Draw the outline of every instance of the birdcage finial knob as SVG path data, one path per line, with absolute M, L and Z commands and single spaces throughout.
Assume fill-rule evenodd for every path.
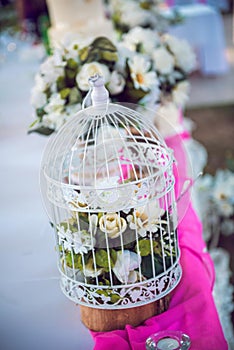
M 94 106 L 104 104 L 102 105 L 107 105 L 109 100 L 109 94 L 104 84 L 104 79 L 101 75 L 97 74 L 95 74 L 89 78 L 89 82 L 92 88 L 91 97 L 93 107 Z

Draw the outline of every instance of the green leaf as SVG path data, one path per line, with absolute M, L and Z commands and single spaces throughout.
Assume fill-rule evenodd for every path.
M 82 62 L 90 63 L 95 61 L 99 62 L 101 61 L 105 61 L 108 63 L 112 63 L 117 61 L 118 57 L 117 50 L 115 46 L 108 38 L 104 37 L 98 37 L 92 42 L 90 46 L 83 49 L 79 51 L 80 58 Z
M 155 241 L 153 241 L 153 247 L 154 253 L 159 254 L 157 255 L 162 256 L 162 251 L 161 244 L 159 242 Z
M 117 294 L 112 294 L 110 295 L 111 299 L 111 303 L 113 303 L 113 304 L 118 302 L 119 301 L 121 297 Z
M 89 218 L 87 213 L 85 212 L 79 212 L 78 215 L 79 215 L 79 219 L 80 219 L 86 223 L 89 223 Z
M 68 58 L 67 65 L 67 66 L 69 69 L 76 70 L 78 69 L 78 64 L 74 59 L 70 58 L 69 60 Z
M 89 53 L 88 47 L 85 47 L 79 50 L 79 55 L 80 59 L 82 62 L 86 61 L 86 60 L 88 56 L 88 51 Z
M 82 97 L 80 91 L 75 87 L 70 89 L 69 100 L 69 104 L 81 103 L 80 102 L 82 101 Z
M 149 256 L 142 257 L 141 270 L 143 275 L 147 278 L 152 278 L 153 276 L 152 258 L 151 255 L 147 255 Z M 155 255 L 153 259 L 154 264 L 155 274 L 158 275 L 163 272 L 163 262 L 161 257 Z
M 65 259 L 67 266 L 73 268 L 73 260 L 74 262 L 74 268 L 77 269 L 78 269 L 82 271 L 83 269 L 82 258 L 81 254 L 73 254 L 73 259 L 72 257 L 72 253 L 69 251 L 70 252 L 66 252 Z
M 118 54 L 115 52 L 108 51 L 105 51 L 101 52 L 101 59 L 106 60 L 104 61 L 114 62 L 118 61 Z
M 75 78 L 77 73 L 77 72 L 71 69 L 66 69 L 66 78 L 70 79 L 70 80 Z
M 112 268 L 114 266 L 117 260 L 117 253 L 115 249 L 110 249 L 111 263 L 112 263 L 111 266 L 113 264 Z
M 140 240 L 139 243 L 139 247 L 140 255 L 142 256 L 146 256 L 150 254 L 151 252 L 151 247 L 150 240 L 146 239 L 142 240 Z M 135 250 L 137 253 L 137 247 L 136 245 Z
M 36 108 L 36 113 L 40 120 L 41 120 L 44 115 L 46 114 L 43 108 L 38 108 L 37 110 Z
M 127 80 L 127 82 L 125 86 L 124 93 L 127 96 L 125 97 L 131 100 L 128 102 L 136 103 L 145 96 L 146 96 L 148 92 L 146 92 L 141 89 L 136 89 L 134 86 L 133 82 L 131 80 Z
M 38 122 L 39 124 L 39 120 L 38 119 L 34 120 L 30 125 L 29 128 L 30 128 L 34 127 Z
M 70 92 L 71 89 L 69 88 L 65 88 L 61 90 L 60 91 L 60 95 L 62 99 L 65 99 L 69 96 Z
M 28 130 L 28 134 L 35 133 L 37 133 L 47 136 L 51 135 L 54 131 L 54 129 L 51 129 L 47 127 L 42 126 L 38 126 L 40 127 L 30 129 Z
M 152 5 L 152 1 L 141 1 L 140 3 L 140 7 L 145 10 L 150 10 Z
M 107 297 L 109 296 L 109 294 L 107 290 L 97 290 L 96 293 L 100 295 L 103 295 Z
M 108 38 L 104 37 L 98 37 L 92 42 L 91 46 L 95 48 L 100 48 L 98 49 L 105 50 L 115 52 L 117 52 L 117 48 L 116 47 Z
M 64 221 L 59 224 L 59 226 L 63 227 L 65 232 L 66 230 L 67 232 L 68 228 L 73 232 L 77 232 L 78 230 L 76 218 L 72 218 L 74 217 L 71 218 L 67 220 L 69 221 Z
M 103 284 L 106 285 L 110 285 L 110 280 L 106 279 L 107 278 L 102 278 Z
M 94 49 L 90 49 L 86 60 L 85 62 L 87 63 L 91 63 L 95 61 L 99 62 L 101 60 L 101 56 L 100 51 L 99 49 L 93 48 Z
M 97 265 L 101 267 L 108 268 L 109 266 L 108 262 L 108 258 L 107 251 L 103 249 L 98 249 L 95 254 L 96 260 Z
M 63 89 L 66 88 L 66 84 L 65 77 L 63 76 L 59 76 L 61 77 L 58 77 L 56 83 L 58 92 L 59 91 Z

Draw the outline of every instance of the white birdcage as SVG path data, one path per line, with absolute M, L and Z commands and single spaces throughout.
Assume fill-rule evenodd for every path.
M 163 297 L 176 287 L 181 277 L 181 268 L 179 262 L 179 251 L 177 235 L 177 212 L 174 192 L 173 155 L 166 145 L 155 126 L 145 119 L 136 111 L 121 105 L 108 103 L 108 95 L 100 77 L 91 78 L 93 86 L 91 96 L 93 105 L 82 110 L 68 121 L 50 141 L 43 156 L 41 171 L 41 184 L 42 192 L 49 216 L 55 231 L 58 257 L 58 267 L 61 274 L 61 287 L 66 296 L 76 303 L 90 307 L 104 309 L 117 309 L 130 308 L 153 302 Z

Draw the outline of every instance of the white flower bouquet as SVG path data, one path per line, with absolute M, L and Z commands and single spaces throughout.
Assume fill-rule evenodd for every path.
M 177 9 L 171 9 L 170 13 L 167 12 L 166 6 L 163 0 L 109 0 L 109 8 L 110 16 L 113 22 L 116 31 L 120 37 L 125 33 L 137 26 L 145 28 L 155 29 L 160 32 L 165 32 L 169 25 L 175 24 L 183 21 L 183 17 Z
M 196 65 L 195 55 L 187 43 L 177 39 L 167 34 L 159 35 L 154 31 L 137 27 L 124 35 L 123 40 L 115 45 L 108 39 L 104 37 L 97 38 L 88 45 L 80 44 L 73 44 L 68 47 L 57 50 L 41 64 L 40 69 L 35 78 L 35 84 L 32 90 L 31 102 L 35 112 L 35 120 L 29 128 L 29 132 L 37 132 L 45 135 L 49 135 L 60 128 L 68 118 L 80 110 L 82 101 L 89 90 L 88 80 L 90 76 L 98 73 L 104 77 L 106 86 L 113 102 L 125 102 L 148 106 L 154 106 L 168 99 L 172 100 L 177 106 L 183 106 L 188 97 L 189 84 L 187 78 Z

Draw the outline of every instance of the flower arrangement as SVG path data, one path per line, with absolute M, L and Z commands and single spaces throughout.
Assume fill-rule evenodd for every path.
M 37 132 L 45 135 L 49 135 L 60 128 L 72 114 L 73 115 L 81 109 L 81 102 L 89 89 L 88 78 L 97 72 L 104 77 L 106 86 L 113 102 L 126 102 L 149 106 L 154 106 L 168 99 L 172 100 L 177 106 L 183 106 L 188 97 L 189 87 L 187 77 L 195 67 L 196 62 L 194 54 L 187 42 L 179 40 L 167 34 L 159 35 L 154 31 L 137 27 L 123 36 L 123 40 L 115 44 L 105 37 L 99 37 L 88 44 L 73 44 L 68 47 L 57 50 L 42 63 L 39 71 L 35 78 L 35 84 L 32 90 L 31 102 L 34 109 L 36 119 L 30 127 L 29 132 Z
M 215 238 L 213 236 L 221 234 L 229 235 L 234 233 L 234 225 L 233 221 L 234 211 L 234 173 L 228 169 L 223 170 L 219 169 L 214 176 L 207 174 L 202 177 L 198 184 L 199 200 L 204 212 L 202 216 L 203 221 L 207 240 Z
M 176 243 L 176 231 L 168 232 L 168 226 L 167 213 L 159 207 L 158 201 L 154 200 L 149 205 L 131 209 L 127 212 L 121 211 L 110 213 L 76 213 L 67 221 L 61 222 L 56 228 L 60 249 L 60 256 L 64 273 L 79 282 L 89 284 L 87 285 L 97 284 L 97 278 L 99 286 L 116 286 L 132 284 L 148 280 L 153 278 L 154 274 L 159 275 L 175 261 L 178 254 Z M 120 302 L 121 297 L 120 293 L 111 289 L 102 289 L 97 287 L 96 293 L 101 293 L 98 297 L 99 303 L 116 304 Z M 153 251 L 154 267 L 152 267 L 152 249 Z M 129 298 L 134 300 L 134 293 L 132 292 Z M 140 297 L 141 292 L 140 289 L 135 297 Z M 106 239 L 108 239 L 108 250 L 106 247 Z M 166 288 L 167 284 L 163 283 L 162 288 Z M 138 236 L 136 241 L 136 231 Z
M 115 28 L 120 38 L 125 33 L 137 26 L 145 28 L 155 29 L 160 32 L 165 32 L 168 26 L 183 21 L 183 17 L 177 9 L 172 9 L 169 14 L 166 8 L 166 6 L 163 0 L 109 0 L 109 8 L 110 16 L 113 22 Z

